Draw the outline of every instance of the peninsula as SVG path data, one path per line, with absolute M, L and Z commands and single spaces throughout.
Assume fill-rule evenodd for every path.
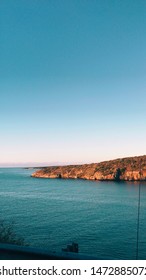
M 30 176 L 37 178 L 48 178 L 53 179 L 57 178 L 70 179 L 77 179 L 96 180 L 103 181 L 107 180 L 112 181 L 146 181 L 146 155 L 142 156 L 140 156 L 123 158 L 97 163 L 78 165 L 56 166 L 45 167 L 38 170 Z

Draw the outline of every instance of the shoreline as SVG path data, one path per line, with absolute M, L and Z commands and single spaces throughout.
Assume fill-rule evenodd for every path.
M 131 181 L 136 182 L 146 181 L 146 156 L 140 156 L 138 157 L 132 157 L 126 158 L 107 161 L 99 163 L 86 164 L 78 165 L 56 166 L 52 166 L 41 168 L 35 171 L 30 177 L 36 178 L 57 179 L 80 179 L 89 180 L 96 181 L 94 180 L 101 181 L 114 181 L 118 182 L 123 181 Z

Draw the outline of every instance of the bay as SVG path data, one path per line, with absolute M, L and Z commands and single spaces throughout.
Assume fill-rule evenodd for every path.
M 0 208 L 1 218 L 8 222 L 14 222 L 14 229 L 19 236 L 24 238 L 29 245 L 37 248 L 48 249 L 48 251 L 59 252 L 69 244 L 76 241 L 79 245 L 79 253 L 86 254 L 92 256 L 98 259 L 136 259 L 136 253 L 137 221 L 139 184 L 135 182 L 104 182 L 80 180 L 50 179 L 37 179 L 30 176 L 33 170 L 10 168 L 0 168 Z M 146 182 L 142 182 L 141 187 L 140 222 L 139 233 L 139 259 L 146 259 L 146 244 L 145 240 L 146 226 Z

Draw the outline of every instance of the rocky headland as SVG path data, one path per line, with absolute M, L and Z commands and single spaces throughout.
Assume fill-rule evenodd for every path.
M 70 179 L 80 179 L 93 180 L 106 181 L 104 180 L 113 181 L 146 181 L 146 155 L 142 156 L 132 157 L 130 157 L 118 159 L 97 163 L 78 165 L 57 166 L 45 167 L 38 170 L 31 175 L 32 177 L 39 178 L 48 178 L 53 179 L 57 178 Z

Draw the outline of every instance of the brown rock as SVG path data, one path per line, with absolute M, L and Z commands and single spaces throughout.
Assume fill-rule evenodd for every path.
M 113 160 L 99 163 L 79 165 L 57 166 L 48 167 L 37 170 L 34 174 L 33 172 L 32 177 L 43 178 L 49 178 L 54 179 L 52 178 L 76 179 L 78 178 L 88 180 L 107 180 L 122 181 L 120 180 L 127 181 L 133 181 L 146 180 L 146 156 L 140 156 L 138 157 L 132 157 Z

